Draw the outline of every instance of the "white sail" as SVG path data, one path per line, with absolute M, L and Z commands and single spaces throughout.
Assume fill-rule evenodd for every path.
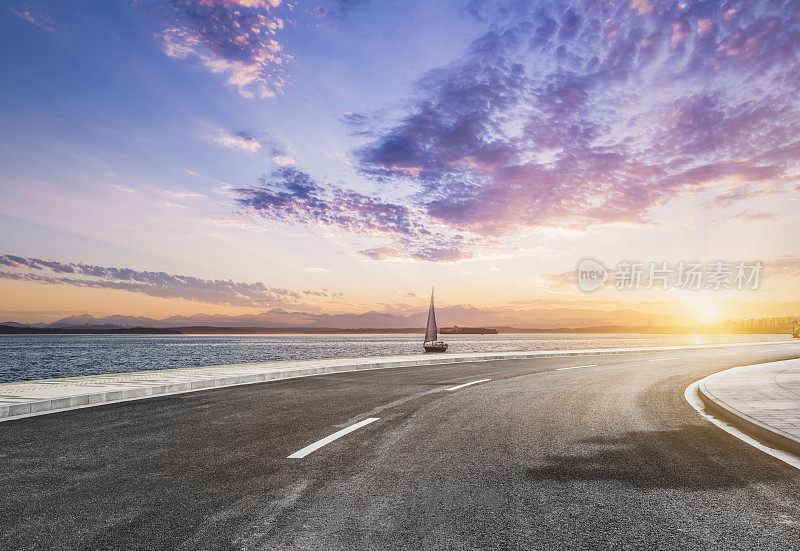
M 438 335 L 437 326 L 435 316 L 434 304 L 433 289 L 432 291 L 427 323 L 425 337 L 425 342 L 437 341 Z

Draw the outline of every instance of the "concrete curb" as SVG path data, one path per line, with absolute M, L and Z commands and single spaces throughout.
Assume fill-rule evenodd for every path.
M 202 368 L 183 368 L 49 379 L 0 384 L 0 422 L 56 412 L 134 400 L 286 379 L 367 370 L 490 361 L 599 355 L 610 355 L 677 350 L 688 350 L 783 344 L 790 341 L 766 341 L 765 342 L 654 347 L 482 353 L 339 359 L 221 365 Z M 37 385 L 43 394 L 58 393 L 61 384 L 62 395 L 48 397 L 25 395 L 19 389 Z M 98 392 L 91 392 L 91 387 L 114 386 L 118 387 Z M 159 377 L 167 379 L 161 382 L 147 381 Z M 76 386 L 80 386 L 80 392 L 73 392 Z M 245 372 L 238 374 L 230 372 L 237 370 Z M 213 371 L 228 370 L 224 374 Z
M 39 400 L 17 404 L 0 406 L 0 422 L 34 416 L 113 403 L 194 392 L 210 389 L 261 383 L 286 379 L 368 370 L 464 363 L 479 361 L 523 359 L 531 357 L 539 357 L 543 358 L 587 354 L 583 352 L 579 354 L 562 354 L 532 353 L 501 355 L 482 355 L 473 357 L 441 356 L 425 360 L 373 361 L 357 364 L 330 365 L 315 367 L 286 368 L 239 376 L 233 375 L 179 383 L 171 383 L 133 388 Z M 44 382 L 55 383 L 59 381 L 67 382 L 81 377 L 26 381 L 32 384 Z M 128 372 L 127 375 L 157 374 L 160 371 Z M 259 364 L 233 364 L 225 367 L 251 367 Z M 0 384 L 0 398 L 2 398 L 2 386 Z M 173 370 L 159 370 L 163 373 Z M 607 352 L 619 354 L 624 352 Z
M 707 382 L 713 377 L 720 376 L 730 370 L 726 370 L 711 375 L 699 381 L 697 387 L 699 396 L 704 404 L 711 412 L 744 432 L 753 436 L 773 446 L 800 456 L 800 439 L 781 430 L 760 421 L 740 411 L 713 394 L 706 386 Z M 739 369 L 742 367 L 732 368 Z

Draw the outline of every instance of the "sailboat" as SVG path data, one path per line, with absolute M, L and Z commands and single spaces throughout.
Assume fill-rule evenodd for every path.
M 448 348 L 447 344 L 438 340 L 438 332 L 435 315 L 434 302 L 434 294 L 432 288 L 431 298 L 426 328 L 425 339 L 423 345 L 426 352 L 446 352 Z

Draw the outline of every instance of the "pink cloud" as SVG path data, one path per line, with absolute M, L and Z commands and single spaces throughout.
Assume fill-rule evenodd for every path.
M 268 286 L 262 282 L 247 283 L 216 279 L 204 279 L 189 275 L 180 275 L 123 268 L 98 266 L 82 263 L 68 263 L 9 255 L 0 255 L 0 267 L 9 268 L 13 271 L 0 271 L 0 278 L 24 281 L 47 285 L 64 285 L 76 287 L 119 290 L 163 298 L 178 298 L 198 302 L 236 306 L 257 307 L 279 304 L 301 304 L 306 297 L 340 298 L 340 293 L 332 293 L 326 289 L 306 290 L 302 291 Z
M 772 220 L 776 219 L 778 217 L 775 213 L 754 209 L 744 209 L 733 216 L 734 219 L 741 222 L 754 222 Z
M 190 0 L 174 4 L 164 12 L 164 17 L 170 23 L 161 33 L 162 47 L 167 56 L 177 59 L 197 58 L 208 71 L 225 76 L 227 84 L 236 87 L 241 95 L 248 98 L 261 97 L 272 97 L 281 92 L 284 85 L 283 66 L 288 57 L 282 54 L 283 47 L 276 37 L 284 26 L 284 19 L 269 12 L 281 6 L 280 0 Z

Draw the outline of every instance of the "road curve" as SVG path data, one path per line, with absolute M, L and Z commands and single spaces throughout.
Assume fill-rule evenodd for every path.
M 348 373 L 171 396 L 0 423 L 0 549 L 504 549 L 597 548 L 650 549 L 800 549 L 800 472 L 706 422 L 684 399 L 684 388 L 700 378 L 732 366 L 800 357 L 798 346 L 781 344 L 742 350 L 705 350 L 487 362 Z

